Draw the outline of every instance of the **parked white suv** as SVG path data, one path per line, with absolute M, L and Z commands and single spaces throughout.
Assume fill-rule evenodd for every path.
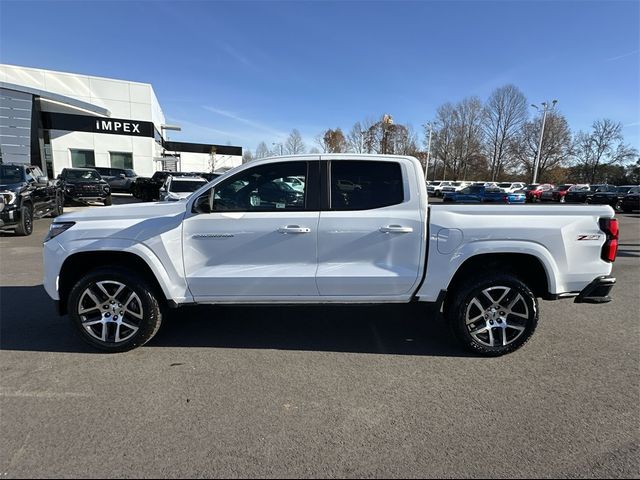
M 428 195 L 432 195 L 437 197 L 442 195 L 444 186 L 445 187 L 451 186 L 452 182 L 450 181 L 433 181 L 426 187 Z
M 163 319 L 163 308 L 194 304 L 339 304 L 426 302 L 440 307 L 462 343 L 476 353 L 496 356 L 518 349 L 534 332 L 538 319 L 538 298 L 551 299 L 574 297 L 576 302 L 607 302 L 615 279 L 610 276 L 617 249 L 618 226 L 611 206 L 577 206 L 569 210 L 543 206 L 501 206 L 443 205 L 428 208 L 422 165 L 413 157 L 333 154 L 280 157 L 258 160 L 232 170 L 202 187 L 185 201 L 122 205 L 71 213 L 56 218 L 44 243 L 44 287 L 89 344 L 107 351 L 125 351 L 144 344 L 155 335 Z M 298 192 L 282 181 L 290 176 L 304 179 L 304 192 Z
M 523 190 L 526 186 L 526 184 L 521 182 L 504 182 L 502 183 L 498 183 L 497 186 L 500 191 L 504 193 L 513 193 L 517 191 Z
M 162 201 L 175 201 L 188 198 L 191 194 L 206 184 L 207 182 L 204 178 L 197 176 L 175 176 L 169 175 L 159 191 L 159 199 Z

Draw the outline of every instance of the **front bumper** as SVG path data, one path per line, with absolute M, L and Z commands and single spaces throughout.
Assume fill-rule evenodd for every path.
M 613 299 L 608 295 L 616 282 L 616 278 L 607 276 L 603 276 L 597 278 L 584 288 L 576 298 L 574 303 L 606 303 L 611 301 Z
M 65 198 L 66 201 L 72 201 L 81 203 L 98 202 L 104 202 L 107 196 L 108 195 L 100 196 L 80 196 L 72 194 L 66 193 Z
M 0 227 L 4 227 L 3 228 L 15 226 L 19 224 L 21 219 L 20 214 L 21 214 L 21 210 L 12 205 L 10 206 L 6 206 L 0 213 Z

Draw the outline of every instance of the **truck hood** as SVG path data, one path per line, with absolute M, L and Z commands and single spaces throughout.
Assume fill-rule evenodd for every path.
M 85 208 L 80 211 L 65 214 L 57 218 L 55 222 L 75 221 L 73 222 L 106 220 L 108 221 L 146 219 L 168 216 L 174 216 L 186 212 L 186 202 L 180 201 L 178 202 L 167 202 L 139 203 L 106 207 L 95 207 Z

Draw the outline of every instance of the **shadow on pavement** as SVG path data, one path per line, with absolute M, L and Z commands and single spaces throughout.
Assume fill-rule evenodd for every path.
M 193 306 L 170 310 L 162 329 L 146 347 L 199 347 L 269 349 L 433 356 L 470 356 L 460 348 L 451 334 L 440 314 L 421 304 L 401 304 L 395 305 L 337 306 Z M 52 303 L 41 285 L 26 287 L 0 287 L 0 348 L 4 350 L 89 353 L 96 352 L 78 337 L 67 317 L 58 317 Z

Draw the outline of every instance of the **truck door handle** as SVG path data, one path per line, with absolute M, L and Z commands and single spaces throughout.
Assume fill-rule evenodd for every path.
M 297 234 L 301 234 L 308 233 L 312 230 L 311 229 L 306 227 L 302 227 L 298 225 L 286 225 L 288 226 L 278 228 L 278 232 L 285 234 L 291 234 L 289 233 Z
M 412 233 L 414 228 L 410 227 L 406 227 L 399 225 L 389 225 L 387 226 L 379 228 L 382 233 Z

